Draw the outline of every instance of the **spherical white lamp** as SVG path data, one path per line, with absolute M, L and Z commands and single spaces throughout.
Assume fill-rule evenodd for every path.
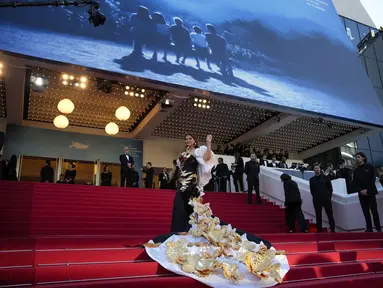
M 117 124 L 113 122 L 108 123 L 105 127 L 105 130 L 108 135 L 115 135 L 119 132 L 119 128 Z
M 115 115 L 117 119 L 121 121 L 125 121 L 129 119 L 131 115 L 131 114 L 130 110 L 126 107 L 124 106 L 120 106 L 122 107 L 117 108 L 115 112 Z
M 65 128 L 69 125 L 69 121 L 67 117 L 63 115 L 60 115 L 56 117 L 53 122 L 55 126 L 56 127 L 60 129 L 64 129 Z
M 72 113 L 75 107 L 73 103 L 70 99 L 64 99 L 59 102 L 57 107 L 60 112 L 64 114 L 68 114 Z

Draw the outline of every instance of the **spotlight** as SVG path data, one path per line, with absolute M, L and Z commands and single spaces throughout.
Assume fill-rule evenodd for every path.
M 206 99 L 201 99 L 197 97 L 194 98 L 194 102 L 193 106 L 196 107 L 204 109 L 210 109 L 210 101 Z
M 63 81 L 62 84 L 64 85 L 68 85 L 68 82 L 67 81 Z
M 70 77 L 66 74 L 63 74 L 62 77 L 64 80 L 68 80 L 69 78 Z
M 85 89 L 86 88 L 86 84 L 85 83 L 81 83 L 80 86 L 80 88 Z
M 79 83 L 75 82 L 77 83 L 73 84 L 77 87 L 79 86 Z
M 130 96 L 134 96 L 134 92 L 130 92 Z
M 125 95 L 129 95 L 129 92 L 127 91 L 124 92 Z
M 139 97 L 139 94 L 137 93 L 134 95 L 137 97 Z
M 37 77 L 34 82 L 36 84 L 34 85 L 41 86 L 43 85 L 43 79 L 41 77 Z
M 74 80 L 74 76 L 69 76 L 70 81 L 71 80 Z
M 33 75 L 31 75 L 30 78 L 30 84 L 32 91 L 38 92 L 42 92 L 44 89 L 48 87 L 49 82 L 45 77 L 39 76 L 37 77 Z
M 126 86 L 125 89 L 128 90 L 131 88 L 128 86 Z
M 162 100 L 160 104 L 162 109 L 163 107 L 164 109 L 173 107 L 172 101 L 169 99 L 166 99 Z
M 141 98 L 145 98 L 143 97 L 146 95 L 142 94 L 140 96 Z
M 144 93 L 145 93 L 145 89 L 142 89 L 141 92 Z
M 83 76 L 80 78 L 80 82 L 85 83 L 87 82 L 87 78 Z
M 92 5 L 88 12 L 89 18 L 88 18 L 90 23 L 94 25 L 94 27 L 97 27 L 101 25 L 104 25 L 106 18 L 99 10 L 99 5 Z

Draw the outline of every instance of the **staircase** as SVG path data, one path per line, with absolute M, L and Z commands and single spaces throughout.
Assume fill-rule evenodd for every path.
M 126 189 L 110 187 L 93 187 L 78 185 L 66 185 L 31 183 L 0 182 L 0 287 L 32 285 L 36 287 L 129 287 L 178 287 L 182 285 L 190 287 L 207 287 L 189 278 L 172 274 L 151 260 L 139 245 L 158 235 L 167 233 L 170 225 L 174 192 L 154 189 Z M 383 287 L 383 235 L 379 233 L 333 233 L 286 234 L 284 210 L 270 203 L 262 205 L 246 205 L 247 195 L 242 194 L 208 193 L 204 199 L 210 203 L 214 214 L 242 230 L 248 231 L 270 241 L 276 249 L 285 250 L 292 270 L 285 276 L 283 287 L 361 287 L 365 284 L 369 287 Z

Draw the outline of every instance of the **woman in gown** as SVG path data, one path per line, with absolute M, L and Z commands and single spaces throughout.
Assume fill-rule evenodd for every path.
M 145 244 L 147 254 L 165 268 L 175 273 L 193 278 L 212 287 L 228 288 L 240 284 L 244 287 L 269 287 L 280 283 L 289 269 L 287 258 L 272 247 L 271 243 L 251 234 L 238 230 L 223 222 L 213 215 L 208 203 L 203 204 L 203 187 L 210 181 L 212 168 L 216 165 L 216 160 L 211 148 L 212 135 L 208 135 L 206 139 L 206 146 L 199 147 L 194 137 L 188 133 L 185 138 L 186 151 L 181 154 L 177 162 L 180 169 L 176 194 L 174 199 L 172 221 L 170 234 L 161 235 Z M 221 269 L 223 273 L 219 273 L 215 272 Z
M 190 216 L 193 212 L 193 207 L 188 203 L 192 198 L 199 197 L 204 187 L 209 181 L 211 177 L 211 169 L 217 164 L 216 161 L 215 156 L 211 149 L 212 136 L 208 135 L 206 139 L 206 146 L 199 147 L 198 143 L 192 135 L 188 134 L 185 137 L 185 152 L 181 153 L 177 162 L 179 168 L 178 185 L 174 201 L 170 234 L 161 235 L 152 240 L 156 243 L 162 243 L 171 236 L 177 233 L 188 232 L 191 227 L 189 223 Z M 254 235 L 248 233 L 237 229 L 237 233 L 241 236 L 246 233 L 248 240 L 260 244 L 262 241 L 268 248 L 272 247 L 271 243 Z M 220 220 L 220 225 L 228 225 L 228 224 Z

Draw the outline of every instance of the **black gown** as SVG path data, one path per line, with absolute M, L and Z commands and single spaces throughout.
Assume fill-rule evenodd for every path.
M 189 223 L 190 216 L 193 212 L 193 207 L 189 203 L 189 199 L 200 196 L 200 192 L 197 187 L 198 177 L 198 165 L 200 165 L 197 160 L 196 157 L 189 153 L 185 152 L 179 156 L 180 169 L 178 181 L 178 185 L 173 205 L 173 209 L 171 227 L 171 233 L 158 236 L 153 239 L 154 243 L 162 243 L 175 234 L 183 232 L 188 232 L 191 227 Z M 262 241 L 268 248 L 273 247 L 271 243 L 254 235 L 247 233 L 247 232 L 236 229 L 236 232 L 240 235 L 247 234 L 247 239 L 258 244 Z M 228 225 L 226 222 L 220 221 L 220 226 Z

